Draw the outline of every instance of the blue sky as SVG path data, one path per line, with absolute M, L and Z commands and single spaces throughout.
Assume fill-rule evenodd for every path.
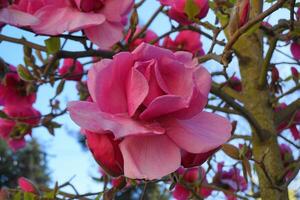
M 63 124 L 62 128 L 57 130 L 55 137 L 51 136 L 44 128 L 38 128 L 33 131 L 33 137 L 38 139 L 44 150 L 48 153 L 49 167 L 51 171 L 51 179 L 54 181 L 58 180 L 60 185 L 61 184 L 73 177 L 72 184 L 77 188 L 80 193 L 89 192 L 96 192 L 101 190 L 100 185 L 95 182 L 91 179 L 91 175 L 95 177 L 99 176 L 98 170 L 98 166 L 93 159 L 91 155 L 88 151 L 84 152 L 74 136 L 74 135 L 78 134 L 79 127 L 72 122 L 67 114 L 58 119 L 58 122 Z M 2 42 L 0 45 L 0 56 L 13 65 L 23 63 L 23 53 L 22 46 L 13 44 L 12 43 Z M 48 85 L 46 85 L 39 89 L 36 105 L 34 106 L 44 114 L 49 113 L 48 101 L 53 95 L 55 90 Z M 17 38 L 24 36 L 27 39 L 34 42 L 42 44 L 45 37 L 34 37 L 34 35 L 9 26 L 7 26 L 2 30 L 2 34 Z M 159 6 L 157 1 L 150 1 L 148 0 L 138 11 L 140 19 L 140 25 L 147 21 Z M 75 82 L 68 82 L 64 91 L 60 96 L 61 105 L 64 107 L 67 101 L 78 99 L 75 87 Z M 153 30 L 159 35 L 163 34 L 170 29 L 170 24 L 168 20 L 164 15 L 160 15 L 150 27 Z M 205 67 L 210 71 L 214 71 L 221 68 L 215 62 L 211 61 L 205 64 Z M 83 50 L 80 45 L 69 41 L 65 47 L 70 50 Z M 289 66 L 281 66 L 280 72 L 286 76 L 289 74 Z M 204 48 L 206 51 L 210 46 L 210 41 L 202 37 Z M 287 12 L 283 11 L 279 11 L 274 18 L 271 19 L 272 22 L 276 22 L 278 17 Z M 279 54 L 272 60 L 276 62 L 285 59 L 282 55 Z M 233 72 L 236 67 L 236 62 L 233 62 L 229 70 Z M 250 129 L 247 125 L 242 125 L 238 128 L 241 130 Z M 214 18 L 211 12 L 210 14 L 206 19 L 213 22 Z M 298 95 L 288 98 L 289 102 L 297 98 Z M 66 190 L 71 192 L 72 188 L 66 189 Z M 220 49 L 216 48 L 217 52 L 220 53 Z M 287 47 L 283 50 L 289 51 Z

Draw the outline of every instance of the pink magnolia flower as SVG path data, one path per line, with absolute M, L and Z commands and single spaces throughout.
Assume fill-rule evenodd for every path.
M 6 73 L 4 78 L 0 83 L 0 105 L 7 106 L 13 105 L 26 106 L 30 106 L 34 103 L 36 99 L 36 95 L 35 93 L 27 94 L 26 90 L 27 84 L 27 83 L 22 80 L 21 80 L 16 71 L 16 67 L 10 66 L 10 72 Z
M 183 51 L 188 51 L 197 56 L 203 56 L 205 53 L 202 47 L 202 43 L 201 41 L 200 34 L 196 32 L 188 30 L 184 30 L 184 31 L 179 32 L 174 41 L 168 36 L 164 39 L 163 46 L 166 48 L 168 48 L 174 51 L 182 50 Z
M 193 20 L 189 18 L 186 12 L 186 6 L 187 0 L 158 0 L 160 1 L 162 5 L 166 5 L 171 7 L 169 11 L 168 12 L 169 17 L 175 20 L 179 23 L 183 25 L 188 25 L 193 23 Z M 202 19 L 203 18 L 207 15 L 209 8 L 209 4 L 208 0 L 193 0 L 193 2 L 197 7 L 198 12 L 193 17 L 198 19 Z
M 30 126 L 34 126 L 38 124 L 40 120 L 40 112 L 36 110 L 32 107 L 8 106 L 10 107 L 4 107 L 3 111 L 12 119 L 0 119 L 0 138 L 4 139 L 13 150 L 17 150 L 24 147 L 26 143 L 24 137 L 25 135 L 30 134 L 31 134 L 31 128 Z M 18 123 L 21 123 L 28 126 L 23 129 L 25 130 L 16 130 L 14 129 Z M 11 138 L 11 134 L 13 134 L 13 138 Z
M 218 147 L 229 139 L 231 130 L 231 124 L 227 119 L 212 113 L 204 112 L 203 109 L 206 104 L 212 78 L 206 69 L 196 64 L 192 59 L 192 54 L 185 52 L 178 52 L 174 53 L 169 50 L 143 43 L 132 52 L 124 52 L 116 54 L 112 59 L 104 59 L 97 63 L 88 72 L 88 88 L 93 102 L 81 101 L 69 102 L 68 107 L 71 117 L 81 128 L 100 134 L 110 131 L 114 136 L 115 140 L 120 141 L 119 145 L 124 161 L 124 176 L 135 179 L 157 179 L 175 171 L 180 166 L 181 158 L 180 150 L 194 153 L 204 153 Z
M 113 137 L 113 134 L 109 132 L 100 133 L 96 133 L 86 130 L 82 130 L 85 135 L 87 140 L 87 144 L 95 159 L 99 164 L 104 171 L 112 176 L 119 176 L 123 174 L 123 159 L 119 146 L 120 141 L 115 141 Z
M 129 47 L 129 51 L 131 51 L 133 50 L 142 43 L 149 43 L 156 39 L 158 37 L 156 33 L 151 30 L 147 29 L 144 34 L 143 34 L 141 38 L 138 38 L 133 41 L 131 41 Z M 133 36 L 134 37 L 138 34 L 140 33 L 141 29 L 138 25 L 136 29 L 136 30 Z M 129 30 L 125 38 L 125 41 L 128 43 L 129 38 L 131 34 L 131 31 Z M 153 45 L 158 45 L 158 42 L 157 42 Z
M 64 59 L 63 64 L 59 70 L 60 71 L 58 71 L 60 75 L 65 76 L 64 79 L 69 80 L 80 81 L 83 75 L 84 69 L 83 70 L 83 65 L 78 61 L 73 59 L 67 58 L 68 59 Z
M 32 27 L 36 33 L 51 35 L 57 35 L 66 31 L 71 32 L 81 30 L 83 29 L 87 37 L 94 43 L 103 48 L 109 48 L 121 39 L 123 35 L 122 33 L 125 20 L 133 5 L 133 0 L 125 0 L 121 1 L 117 0 L 61 0 L 59 1 L 51 1 L 47 3 L 47 5 L 37 11 L 35 15 L 40 21 L 40 23 Z
M 224 164 L 222 163 L 218 163 L 218 170 L 213 180 L 214 184 L 227 190 L 234 192 L 241 191 L 245 191 L 247 188 L 247 183 L 244 177 L 240 175 L 240 170 L 236 168 L 232 168 L 228 171 L 224 171 L 223 168 Z M 228 200 L 234 200 L 236 199 L 235 196 L 229 194 L 225 194 Z
M 300 46 L 299 42 L 295 41 L 294 40 L 291 44 L 290 48 L 292 55 L 294 58 L 294 59 L 299 60 L 300 60 Z
M 18 183 L 19 187 L 23 190 L 22 191 L 31 193 L 38 194 L 38 191 L 34 184 L 28 179 L 24 177 L 20 177 L 19 179 L 18 177 Z
M 0 0 L 0 22 L 5 23 L 3 24 L 8 24 L 16 26 L 31 26 L 39 23 L 39 19 L 35 16 L 34 15 L 36 11 L 45 5 L 47 0 L 18 0 L 14 1 L 12 5 L 8 5 L 8 0 Z
M 295 140 L 299 140 L 300 138 L 300 133 L 298 129 L 297 130 L 297 125 L 299 125 L 300 123 L 300 111 L 298 110 L 295 115 L 292 123 L 290 123 L 290 119 L 279 124 L 277 128 L 278 133 L 279 133 L 286 129 L 290 129 L 291 133 Z M 286 108 L 288 106 L 284 103 L 282 103 L 277 107 L 275 108 L 275 112 L 277 112 Z
M 177 170 L 177 173 L 182 176 L 184 182 L 185 181 L 188 185 L 192 184 L 196 187 L 198 192 L 201 197 L 205 198 L 211 195 L 212 191 L 209 188 L 201 187 L 201 185 L 197 185 L 197 180 L 200 181 L 200 177 L 202 180 L 204 182 L 201 182 L 207 184 L 207 181 L 205 175 L 205 171 L 201 166 L 200 168 L 196 167 L 194 168 L 192 168 L 184 170 L 183 168 L 179 168 L 179 170 Z M 174 189 L 173 196 L 176 200 L 188 200 L 191 195 L 191 192 L 184 186 L 180 184 L 176 184 Z M 199 172 L 200 174 L 201 172 L 201 177 L 200 176 Z

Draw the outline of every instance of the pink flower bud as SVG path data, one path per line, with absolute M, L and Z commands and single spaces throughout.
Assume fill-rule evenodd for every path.
M 59 74 L 63 76 L 65 76 L 64 79 L 69 80 L 80 81 L 83 75 L 84 69 L 83 71 L 83 66 L 79 61 L 75 61 L 74 59 L 67 58 L 66 60 L 65 58 L 63 64 L 59 70 Z
M 241 1 L 241 2 L 239 10 L 239 27 L 240 27 L 247 23 L 247 20 L 248 22 L 250 11 L 249 13 L 250 9 L 250 0 L 245 0 Z
M 188 25 L 193 23 L 193 20 L 188 17 L 191 13 L 187 13 L 189 9 L 187 8 L 190 6 L 196 6 L 198 12 L 194 13 L 193 12 L 193 17 L 197 19 L 201 19 L 205 17 L 207 14 L 209 9 L 209 5 L 208 0 L 191 0 L 193 1 L 187 0 L 172 1 L 170 0 L 160 0 L 161 4 L 166 5 L 171 7 L 168 13 L 168 15 L 179 23 L 183 25 Z M 191 3 L 192 1 L 192 5 L 188 5 L 188 3 Z
M 291 72 L 294 79 L 298 80 L 299 78 L 299 73 L 296 67 L 291 67 Z
M 297 41 L 293 41 L 291 44 L 290 48 L 292 55 L 292 56 L 295 58 L 293 59 L 300 60 L 300 45 Z

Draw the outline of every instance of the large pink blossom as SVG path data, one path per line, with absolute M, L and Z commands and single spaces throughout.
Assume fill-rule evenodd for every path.
M 16 67 L 10 66 L 9 70 L 11 71 L 7 73 L 6 73 L 0 84 L 0 105 L 7 106 L 13 105 L 24 106 L 30 106 L 34 103 L 36 99 L 36 95 L 35 93 L 27 94 L 26 89 L 26 88 L 28 84 L 22 80 L 21 80 L 16 71 Z
M 10 119 L 0 119 L 0 138 L 4 139 L 13 150 L 17 150 L 24 147 L 26 143 L 25 142 L 24 136 L 28 134 L 31 134 L 31 126 L 34 126 L 38 124 L 40 120 L 40 112 L 31 107 L 9 106 L 10 107 L 5 107 L 3 110 Z M 23 130 L 15 129 L 17 125 L 21 124 L 26 125 Z M 28 126 L 30 127 L 25 127 Z
M 211 77 L 206 69 L 196 64 L 192 59 L 192 54 L 185 52 L 173 52 L 169 50 L 143 43 L 131 53 L 125 52 L 116 54 L 112 60 L 104 59 L 97 63 L 88 72 L 88 88 L 93 102 L 81 101 L 69 102 L 68 109 L 72 119 L 82 128 L 100 134 L 108 131 L 113 133 L 115 140 L 120 140 L 119 146 L 124 160 L 124 175 L 130 178 L 141 179 L 158 179 L 174 171 L 180 166 L 181 158 L 180 150 L 195 153 L 204 153 L 216 148 L 227 141 L 230 137 L 231 125 L 227 119 L 212 113 L 204 112 L 203 109 L 206 104 L 211 84 Z
M 164 5 L 170 6 L 170 10 L 168 12 L 169 17 L 175 20 L 179 23 L 183 25 L 188 25 L 193 23 L 193 19 L 189 19 L 189 18 L 186 12 L 186 8 L 187 0 L 159 0 L 163 6 Z M 193 0 L 193 2 L 197 8 L 198 12 L 196 13 L 195 14 L 194 18 L 200 19 L 204 18 L 207 14 L 209 9 L 209 1 L 207 0 Z
M 56 35 L 60 34 L 66 31 L 71 32 L 80 30 L 84 30 L 87 37 L 93 42 L 102 48 L 108 48 L 110 47 L 121 39 L 123 35 L 122 33 L 125 20 L 133 5 L 133 0 L 125 0 L 121 1 L 117 0 L 62 0 L 58 1 L 52 1 L 42 8 L 37 11 L 35 15 L 39 20 L 39 24 L 32 26 L 34 31 L 41 34 Z
M 202 43 L 201 41 L 200 34 L 196 32 L 188 30 L 186 30 L 179 32 L 180 33 L 176 36 L 175 40 L 172 40 L 168 35 L 165 39 L 163 43 L 164 48 L 168 48 L 175 51 L 181 50 L 182 51 L 188 51 L 197 56 L 203 56 L 205 53 L 202 47 Z
M 45 5 L 46 5 L 47 1 L 51 1 L 49 0 L 18 0 L 14 1 L 12 5 L 8 5 L 8 0 L 0 0 L 0 22 L 16 26 L 29 26 L 34 25 L 39 23 L 39 19 L 35 16 L 34 15 L 36 11 Z

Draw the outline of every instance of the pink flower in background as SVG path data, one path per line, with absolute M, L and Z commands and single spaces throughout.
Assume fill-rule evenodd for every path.
M 189 18 L 186 12 L 186 6 L 187 0 L 160 0 L 161 4 L 164 5 L 169 6 L 171 7 L 169 11 L 168 12 L 169 17 L 175 20 L 179 23 L 183 25 L 188 25 L 193 23 L 192 19 L 189 19 Z M 198 12 L 193 17 L 198 19 L 202 19 L 203 18 L 207 15 L 209 8 L 209 4 L 208 0 L 193 0 L 193 2 L 197 8 Z
M 207 183 L 205 171 L 201 166 L 200 168 L 196 167 L 197 168 L 193 168 L 187 169 L 179 168 L 179 170 L 177 170 L 177 173 L 183 177 L 183 181 L 190 185 L 190 184 L 194 184 L 195 187 L 197 187 L 196 191 L 198 191 L 199 195 L 204 198 L 205 198 L 211 195 L 212 190 L 209 189 L 204 187 L 201 187 L 201 185 L 196 185 L 200 183 L 197 183 L 197 181 L 200 181 L 200 177 L 202 180 L 203 178 L 202 183 L 207 184 Z M 180 184 L 176 184 L 174 189 L 173 196 L 176 200 L 188 200 L 191 195 L 191 193 L 185 186 Z M 200 175 L 201 172 L 201 177 Z
M 84 69 L 83 70 L 83 66 L 79 61 L 75 61 L 74 59 L 67 58 L 69 59 L 64 59 L 63 64 L 58 71 L 60 75 L 65 76 L 64 79 L 69 80 L 80 81 L 83 75 Z
M 147 29 L 143 34 L 142 37 L 138 38 L 133 41 L 131 41 L 129 47 L 129 51 L 131 51 L 133 50 L 142 43 L 145 42 L 145 43 L 149 43 L 154 40 L 158 37 L 156 33 L 151 30 Z M 128 43 L 129 38 L 131 34 L 131 31 L 129 30 L 125 38 L 125 41 Z M 139 34 L 141 30 L 142 29 L 138 26 L 133 36 L 134 37 L 138 34 Z M 158 42 L 156 42 L 155 45 L 158 45 Z
M 280 152 L 281 158 L 283 162 L 283 164 L 285 168 L 289 166 L 294 160 L 293 153 L 292 154 L 292 149 L 286 144 L 280 144 Z M 293 169 L 292 169 L 288 171 L 286 178 L 290 178 L 291 177 L 293 173 Z
M 27 94 L 26 90 L 27 84 L 27 83 L 22 80 L 21 80 L 16 71 L 16 67 L 10 66 L 10 72 L 6 73 L 4 79 L 1 80 L 0 87 L 0 105 L 7 106 L 11 106 L 9 105 L 16 106 L 14 105 L 23 106 L 30 106 L 34 103 L 36 99 L 36 95 L 35 93 Z
M 109 48 L 121 39 L 123 35 L 122 33 L 125 20 L 133 5 L 134 1 L 132 0 L 125 0 L 121 1 L 117 0 L 63 0 L 59 1 L 51 1 L 45 6 L 37 11 L 35 15 L 40 21 L 40 23 L 32 27 L 36 33 L 51 35 L 57 35 L 66 31 L 71 32 L 83 30 L 88 38 L 94 43 L 103 48 Z
M 229 139 L 231 130 L 231 124 L 227 119 L 212 113 L 204 112 L 203 109 L 206 105 L 211 83 L 211 77 L 206 69 L 196 64 L 192 59 L 192 54 L 185 52 L 173 52 L 169 50 L 143 43 L 131 53 L 127 52 L 118 53 L 112 59 L 104 59 L 97 63 L 88 72 L 88 88 L 93 102 L 81 101 L 69 102 L 68 109 L 72 119 L 82 128 L 101 135 L 109 131 L 114 135 L 114 139 L 118 141 L 124 162 L 124 176 L 135 179 L 158 179 L 178 169 L 181 163 L 181 150 L 196 154 L 205 153 L 217 148 Z M 99 147 L 99 151 L 104 150 Z
M 3 24 L 8 24 L 16 26 L 29 26 L 34 25 L 39 23 L 39 19 L 35 16 L 34 15 L 36 11 L 45 5 L 46 5 L 46 0 L 16 0 L 12 5 L 8 5 L 8 0 L 0 0 L 0 22 L 5 23 Z
M 300 138 L 300 133 L 298 129 L 297 130 L 297 125 L 299 125 L 300 123 L 300 111 L 298 110 L 295 115 L 293 119 L 293 121 L 291 124 L 290 119 L 289 119 L 279 124 L 277 128 L 278 133 L 281 133 L 283 130 L 288 129 L 291 131 L 292 135 L 295 140 L 299 140 Z M 284 103 L 282 103 L 277 107 L 275 108 L 275 112 L 277 112 L 281 110 L 283 110 L 288 106 Z
M 179 50 L 191 52 L 193 55 L 198 56 L 203 56 L 205 53 L 202 47 L 202 43 L 201 41 L 200 34 L 196 32 L 188 30 L 184 30 L 184 31 L 179 32 L 174 41 L 169 37 L 169 36 L 165 38 L 163 43 L 163 47 L 168 48 L 174 51 L 178 51 Z
M 300 45 L 297 41 L 293 41 L 291 44 L 290 48 L 292 55 L 292 56 L 295 58 L 293 59 L 300 60 Z
M 244 191 L 247 189 L 247 183 L 244 177 L 240 175 L 240 170 L 237 168 L 232 168 L 228 171 L 224 171 L 223 168 L 224 164 L 222 163 L 218 163 L 218 170 L 213 180 L 213 183 L 220 187 L 233 192 Z M 236 199 L 235 196 L 229 194 L 225 194 L 228 200 L 234 200 Z
M 119 145 L 120 141 L 115 141 L 113 137 L 113 134 L 109 132 L 100 133 L 96 133 L 85 130 L 83 130 L 83 132 L 86 137 L 87 141 L 87 145 L 92 153 L 95 159 L 99 164 L 104 171 L 112 176 L 119 176 L 123 174 L 123 159 L 118 145 Z
M 6 140 L 8 144 L 13 150 L 17 150 L 24 147 L 26 143 L 24 137 L 25 135 L 30 134 L 31 134 L 31 127 L 37 125 L 38 125 L 41 116 L 39 111 L 36 110 L 32 107 L 25 107 L 15 106 L 19 104 L 17 104 L 14 106 L 4 107 L 3 112 L 5 112 L 9 117 L 14 119 L 5 119 L 1 118 L 0 121 L 0 138 Z M 21 123 L 24 125 L 22 130 L 15 130 L 16 125 L 18 125 L 18 123 Z M 19 120 L 17 124 L 16 120 Z
M 28 179 L 24 177 L 20 177 L 19 179 L 18 177 L 18 183 L 19 187 L 23 190 L 22 191 L 31 193 L 38 194 L 38 191 L 34 184 Z
M 241 80 L 237 77 L 235 76 L 233 76 L 226 82 L 222 84 L 226 85 L 234 90 L 238 92 L 241 92 L 242 90 L 242 84 Z

